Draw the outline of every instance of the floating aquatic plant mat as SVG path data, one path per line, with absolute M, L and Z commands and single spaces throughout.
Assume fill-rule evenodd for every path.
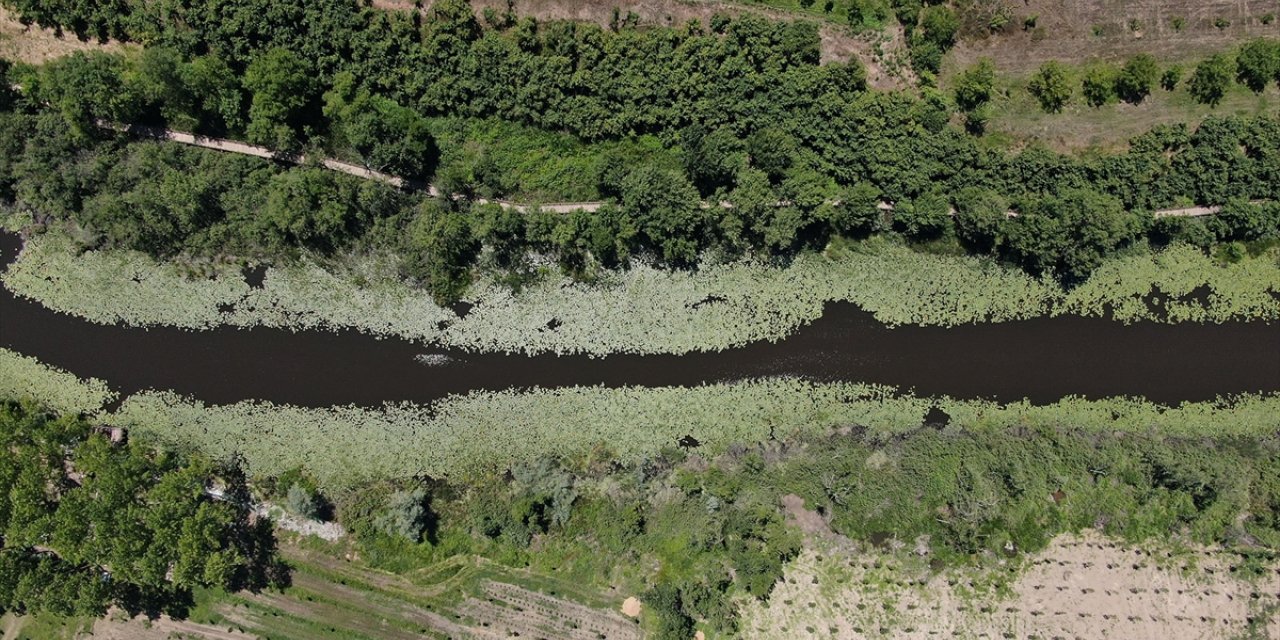
M 641 264 L 585 284 L 551 274 L 517 292 L 492 279 L 474 283 L 465 300 L 474 306 L 462 319 L 419 290 L 393 277 L 394 263 L 389 257 L 350 258 L 342 268 L 326 268 L 306 259 L 293 266 L 268 268 L 261 286 L 251 286 L 235 266 L 215 267 L 211 276 L 191 277 L 175 266 L 133 251 L 93 251 L 77 254 L 71 241 L 54 233 L 33 238 L 2 279 L 10 290 L 55 309 L 97 322 L 207 329 L 221 325 L 278 327 L 297 330 L 354 328 L 377 335 L 395 336 L 476 351 L 583 353 L 680 353 L 721 350 L 763 340 L 779 340 L 820 316 L 827 301 L 853 301 L 885 324 L 953 325 L 1016 320 L 1057 314 L 1111 315 L 1119 321 L 1210 322 L 1280 319 L 1280 262 L 1275 251 L 1225 266 L 1185 244 L 1109 260 L 1089 280 L 1069 291 L 1050 279 L 1038 279 L 989 259 L 923 254 L 881 238 L 827 254 L 803 254 L 785 266 L 749 260 L 707 265 L 692 271 L 670 271 Z

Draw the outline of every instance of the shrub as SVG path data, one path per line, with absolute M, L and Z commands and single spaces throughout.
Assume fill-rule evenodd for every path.
M 1028 90 L 1037 100 L 1044 111 L 1051 113 L 1061 112 L 1064 106 L 1070 101 L 1072 90 L 1066 66 L 1057 61 L 1048 61 L 1039 68 L 1028 84 Z
M 384 509 L 374 519 L 374 527 L 388 535 L 401 537 L 411 542 L 421 542 L 432 520 L 432 515 L 428 505 L 429 493 L 422 487 L 411 490 L 399 491 L 390 496 Z
M 984 58 L 977 64 L 961 73 L 957 79 L 955 89 L 955 100 L 960 109 L 967 112 L 973 111 L 990 101 L 995 80 L 995 68 L 990 60 Z
M 1157 78 L 1158 70 L 1157 63 L 1154 57 L 1145 53 L 1134 56 L 1124 65 L 1116 79 L 1116 91 L 1122 100 L 1135 104 L 1141 102 L 1150 92 Z
M 1259 38 L 1250 41 L 1242 46 L 1236 58 L 1237 68 L 1237 79 L 1256 93 L 1260 93 L 1273 81 L 1280 81 L 1280 40 L 1270 40 Z
M 1161 76 L 1160 84 L 1163 89 L 1167 91 L 1172 91 L 1176 89 L 1182 78 L 1183 69 L 1180 66 L 1174 65 L 1165 70 Z
M 1216 54 L 1197 65 L 1189 81 L 1188 90 L 1195 100 L 1201 103 L 1215 106 L 1221 102 L 1232 80 L 1234 73 L 1234 60 L 1222 54 Z
M 1115 69 L 1106 65 L 1098 64 L 1087 69 L 1082 80 L 1082 92 L 1089 105 L 1095 107 L 1100 107 L 1114 100 L 1116 96 L 1116 87 L 1117 73 Z
M 306 518 L 315 519 L 321 514 L 322 503 L 317 494 L 306 488 L 300 483 L 295 483 L 289 486 L 286 496 L 286 509 L 293 513 Z

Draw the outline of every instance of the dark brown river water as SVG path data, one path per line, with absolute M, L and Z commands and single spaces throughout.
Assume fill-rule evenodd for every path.
M 352 331 L 335 332 L 224 328 L 195 332 L 170 328 L 143 329 L 95 324 L 50 310 L 0 288 L 0 345 L 79 375 L 102 378 L 124 396 L 145 389 L 170 389 L 215 404 L 257 399 L 308 406 L 347 404 L 374 406 L 389 401 L 430 401 L 470 390 L 595 385 L 685 386 L 771 376 L 794 376 L 821 381 L 857 381 L 889 384 L 921 394 L 1051 402 L 1068 395 L 1092 397 L 1131 395 L 1169 404 L 1243 392 L 1280 391 L 1280 325 L 1257 322 L 1167 325 L 1148 322 L 1126 325 L 1100 318 L 1062 317 L 953 327 L 885 327 L 869 314 L 848 303 L 829 304 L 823 317 L 781 342 L 755 344 L 718 353 L 592 358 L 583 356 L 470 354 L 394 339 L 379 339 Z M 7 266 L 21 246 L 17 236 L 0 233 L 0 257 Z M 414 359 L 421 354 L 444 354 L 452 359 L 446 364 L 428 367 Z

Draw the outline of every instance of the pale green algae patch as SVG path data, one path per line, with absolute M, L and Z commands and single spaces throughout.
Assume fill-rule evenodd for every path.
M 28 357 L 0 347 L 0 398 L 25 399 L 35 400 L 47 408 L 60 412 L 78 414 L 88 414 L 96 412 L 109 402 L 115 399 L 116 395 L 103 381 L 91 378 L 83 380 L 72 374 L 46 365 L 34 358 Z
M 886 324 L 951 325 L 1015 320 L 1067 313 L 1098 316 L 1110 309 L 1118 320 L 1197 321 L 1276 320 L 1280 312 L 1280 250 L 1225 266 L 1192 247 L 1177 245 L 1158 252 L 1145 251 L 1108 261 L 1086 282 L 1071 290 L 980 257 L 927 255 L 882 238 L 819 254 L 804 254 L 785 265 L 749 260 L 705 265 L 694 271 L 673 271 L 640 264 L 587 283 L 549 275 L 517 292 L 494 280 L 483 279 L 472 286 L 465 300 L 474 305 L 464 319 L 434 303 L 424 292 L 387 275 L 396 271 L 388 257 L 352 257 L 341 270 L 329 270 L 306 258 L 294 266 L 268 269 L 261 289 L 249 287 L 236 267 L 217 267 L 211 276 L 191 278 L 177 267 L 131 251 L 93 251 L 77 254 L 71 241 L 52 233 L 33 238 L 2 280 L 6 286 L 49 307 L 98 322 L 140 326 L 168 325 L 201 330 L 222 325 L 312 329 L 353 328 L 377 335 L 396 336 L 474 351 L 585 353 L 680 353 L 721 350 L 763 340 L 779 340 L 821 316 L 826 302 L 853 302 Z M 1157 288 L 1169 301 L 1154 314 L 1146 301 Z M 1199 289 L 1209 291 L 1204 298 L 1186 296 Z

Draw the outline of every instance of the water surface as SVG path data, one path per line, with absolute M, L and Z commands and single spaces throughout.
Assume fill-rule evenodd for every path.
M 311 407 L 344 404 L 375 406 L 388 401 L 430 401 L 471 390 L 594 385 L 686 386 L 772 376 L 796 376 L 821 381 L 851 381 L 889 384 L 921 394 L 1051 402 L 1068 395 L 1095 397 L 1130 395 L 1170 404 L 1210 399 L 1227 393 L 1280 391 L 1280 325 L 1252 322 L 1157 324 L 1149 321 L 1126 325 L 1104 319 L 1069 316 L 946 328 L 909 326 L 890 329 L 851 303 L 829 303 L 823 317 L 778 343 L 758 343 L 722 352 L 681 355 L 615 355 L 599 359 L 585 356 L 474 354 L 396 339 L 380 339 L 353 331 L 330 332 L 226 327 L 205 331 L 99 325 L 54 311 L 0 288 L 0 345 L 84 377 L 100 377 L 125 396 L 144 389 L 169 389 L 216 404 L 256 398 Z M 0 234 L 0 255 L 7 266 L 21 246 L 17 236 Z

